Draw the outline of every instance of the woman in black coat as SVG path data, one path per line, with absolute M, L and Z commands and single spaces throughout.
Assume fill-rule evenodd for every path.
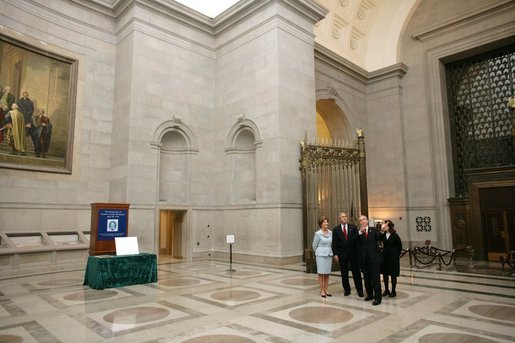
M 382 224 L 383 238 L 383 268 L 382 268 L 385 290 L 382 295 L 385 296 L 396 297 L 396 288 L 397 278 L 400 274 L 400 255 L 402 251 L 402 243 L 400 238 L 394 228 L 394 223 L 388 219 Z M 391 277 L 392 288 L 390 293 L 389 289 L 389 277 Z

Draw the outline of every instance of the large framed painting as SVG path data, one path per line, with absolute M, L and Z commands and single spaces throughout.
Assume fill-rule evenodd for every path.
M 77 75 L 78 61 L 24 43 L 4 35 L 0 35 L 0 168 L 18 169 L 71 174 Z

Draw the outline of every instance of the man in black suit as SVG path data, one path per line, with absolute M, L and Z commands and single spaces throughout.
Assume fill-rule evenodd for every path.
M 382 238 L 381 232 L 374 227 L 369 227 L 367 217 L 363 215 L 359 216 L 360 228 L 358 234 L 358 250 L 360 263 L 363 269 L 365 285 L 367 296 L 364 301 L 374 300 L 372 304 L 377 305 L 381 304 L 382 297 L 380 277 L 380 268 L 382 261 L 382 255 L 378 243 Z
M 342 212 L 338 217 L 340 224 L 333 228 L 333 232 L 332 249 L 335 261 L 339 262 L 341 274 L 342 284 L 344 291 L 344 296 L 350 295 L 351 291 L 349 280 L 349 265 L 353 277 L 355 288 L 359 296 L 364 297 L 363 288 L 360 270 L 357 261 L 357 249 L 358 231 L 355 225 L 348 223 L 348 218 L 346 214 Z

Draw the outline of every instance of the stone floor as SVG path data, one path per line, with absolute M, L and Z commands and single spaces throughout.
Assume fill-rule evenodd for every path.
M 515 277 L 481 273 L 480 268 L 475 272 L 439 271 L 432 268 L 402 268 L 396 298 L 385 298 L 379 307 L 364 301 L 355 292 L 344 298 L 338 273 L 334 273 L 330 278 L 331 298 L 320 298 L 316 275 L 303 273 L 302 266 L 288 266 L 280 268 L 233 264 L 234 272 L 230 272 L 228 263 L 211 261 L 195 262 L 181 262 L 159 258 L 159 281 L 156 283 L 101 290 L 95 290 L 83 285 L 84 270 L 23 277 L 0 280 L 0 342 L 196 342 L 275 342 L 501 342 L 515 342 Z

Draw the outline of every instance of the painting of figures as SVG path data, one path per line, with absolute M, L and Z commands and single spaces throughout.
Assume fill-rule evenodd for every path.
M 75 98 L 75 86 L 77 62 L 27 45 L 4 36 L 0 36 L 0 168 L 20 169 L 61 173 L 71 173 L 71 167 Z

